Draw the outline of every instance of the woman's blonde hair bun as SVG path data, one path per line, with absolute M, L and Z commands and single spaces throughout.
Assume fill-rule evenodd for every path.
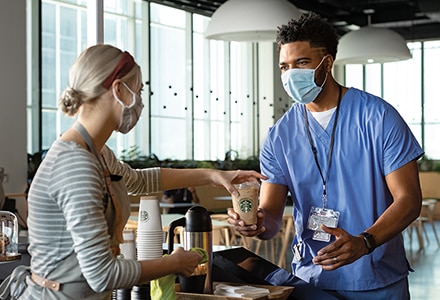
M 69 116 L 71 116 L 75 115 L 78 111 L 79 107 L 81 106 L 83 102 L 83 98 L 81 93 L 70 87 L 67 87 L 63 92 L 60 97 L 59 102 L 60 108 L 63 112 Z

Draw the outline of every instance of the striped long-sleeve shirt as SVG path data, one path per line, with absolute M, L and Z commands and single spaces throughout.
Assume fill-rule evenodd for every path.
M 67 142 L 59 140 L 53 144 L 39 168 L 29 190 L 28 203 L 29 251 L 31 255 L 31 271 L 45 278 L 67 257 L 75 251 L 81 272 L 91 289 L 98 293 L 112 289 L 132 286 L 138 282 L 141 270 L 139 262 L 131 260 L 118 260 L 111 253 L 107 222 L 104 213 L 104 202 L 106 191 L 101 165 L 93 154 L 73 142 Z M 133 170 L 127 165 L 117 160 L 109 148 L 105 147 L 102 153 L 111 173 L 121 175 L 129 193 L 138 194 L 144 194 L 161 190 L 160 169 L 156 168 L 137 170 Z M 129 205 L 128 196 L 125 202 Z

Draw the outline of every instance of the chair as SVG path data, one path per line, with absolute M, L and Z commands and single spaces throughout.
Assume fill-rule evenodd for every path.
M 291 240 L 295 234 L 295 229 L 294 225 L 293 218 L 292 216 L 284 216 L 283 221 L 283 225 L 281 229 L 282 238 L 282 242 L 280 254 L 278 260 L 277 265 L 282 268 L 286 268 L 287 264 L 286 259 L 287 248 L 288 249 L 291 243 Z
M 440 241 L 436 230 L 434 218 L 435 207 L 438 201 L 435 199 L 424 199 L 422 202 L 422 209 L 419 218 L 422 223 L 422 228 L 424 233 L 426 237 L 427 242 L 429 245 L 429 238 L 426 231 L 424 226 L 423 223 L 429 223 L 431 226 L 438 246 L 440 247 Z
M 412 241 L 413 231 L 417 232 L 416 233 L 419 245 L 419 250 L 423 250 L 424 248 L 424 242 L 423 233 L 425 232 L 421 218 L 419 217 L 410 224 L 406 230 L 408 234 L 409 238 L 409 243 L 411 250 L 412 248 Z
M 280 230 L 275 236 L 275 237 L 269 240 L 262 240 L 255 237 L 245 237 L 236 232 L 233 226 L 228 226 L 224 228 L 213 226 L 213 241 L 227 246 L 233 245 L 242 247 L 253 252 L 258 255 L 264 256 L 264 258 L 281 267 L 286 267 L 286 254 L 291 242 L 291 240 L 295 232 L 294 231 L 293 219 L 291 209 L 286 209 L 280 229 Z M 210 219 L 226 222 L 228 215 L 226 214 L 212 214 Z
M 233 245 L 237 245 L 237 242 L 235 232 L 232 226 L 227 223 L 228 214 L 211 214 L 210 216 L 212 221 L 217 221 L 224 222 L 224 226 L 219 226 L 219 222 L 215 222 L 215 224 L 213 224 L 213 244 L 220 245 L 230 246 Z
M 292 215 L 289 213 L 284 214 L 281 226 L 279 231 L 272 239 L 268 240 L 263 240 L 253 237 L 243 237 L 243 247 L 257 254 L 264 256 L 268 260 L 280 267 L 285 268 L 287 264 L 287 258 L 286 254 L 288 250 L 295 232 Z M 264 254 L 262 251 L 262 247 L 264 247 Z
M 429 237 L 425 228 L 425 223 L 429 223 L 431 226 L 438 245 L 440 248 L 440 241 L 436 230 L 434 218 L 435 207 L 437 203 L 437 199 L 424 199 L 422 202 L 422 207 L 421 212 L 418 218 L 412 222 L 406 231 L 407 231 L 409 238 L 410 247 L 412 248 L 412 239 L 413 231 L 416 231 L 417 237 L 419 244 L 419 250 L 423 250 L 425 247 L 424 243 L 426 237 L 426 243 L 429 244 Z

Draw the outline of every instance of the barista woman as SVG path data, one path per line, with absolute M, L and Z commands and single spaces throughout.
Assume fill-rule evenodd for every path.
M 130 209 L 127 194 L 143 194 L 184 187 L 211 184 L 223 186 L 230 192 L 235 192 L 234 183 L 264 178 L 259 173 L 251 171 L 223 171 L 204 169 L 166 169 L 156 168 L 136 170 L 119 161 L 105 143 L 115 130 L 126 134 L 136 125 L 143 107 L 141 96 L 143 86 L 140 69 L 130 54 L 109 45 L 100 44 L 86 49 L 72 65 L 69 75 L 69 85 L 61 96 L 59 103 L 63 112 L 70 116 L 78 115 L 75 124 L 53 143 L 33 180 L 29 193 L 29 251 L 31 255 L 31 275 L 27 277 L 27 287 L 20 299 L 108 299 L 112 289 L 127 288 L 173 273 L 189 276 L 201 258 L 197 253 L 176 249 L 172 255 L 149 261 L 117 260 L 117 255 L 124 225 L 128 218 Z

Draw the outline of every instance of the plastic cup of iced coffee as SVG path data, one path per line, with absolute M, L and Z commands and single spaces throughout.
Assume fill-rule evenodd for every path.
M 244 221 L 245 225 L 249 225 L 256 224 L 257 220 L 257 213 L 259 201 L 259 192 L 260 186 L 258 182 L 246 182 L 234 185 L 240 194 L 237 196 L 232 195 L 232 202 L 234 211 L 239 215 L 240 219 Z

